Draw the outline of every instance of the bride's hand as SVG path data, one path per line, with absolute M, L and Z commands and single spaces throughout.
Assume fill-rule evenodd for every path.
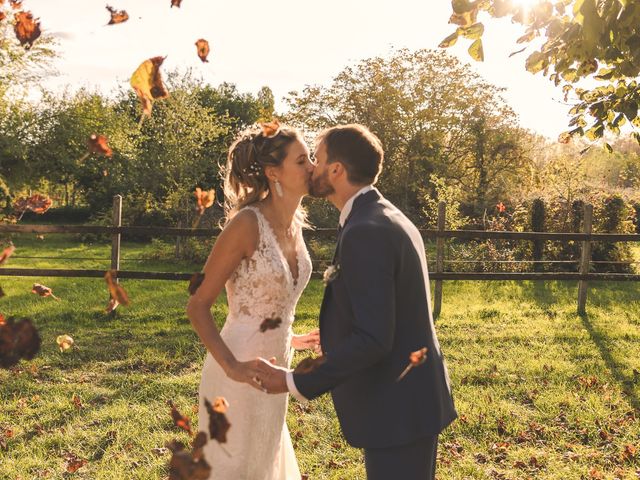
M 319 329 L 316 329 L 306 334 L 300 335 L 294 335 L 291 342 L 291 346 L 296 350 L 304 350 L 309 349 L 314 350 L 317 354 L 320 349 L 320 336 Z
M 245 362 L 236 361 L 226 372 L 227 376 L 231 379 L 238 382 L 245 383 L 259 390 L 264 391 L 260 377 L 261 370 L 258 367 L 258 359 Z

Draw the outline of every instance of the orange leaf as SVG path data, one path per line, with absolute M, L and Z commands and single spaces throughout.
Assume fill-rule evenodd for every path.
M 110 12 L 111 18 L 108 24 L 109 25 L 117 24 L 122 23 L 128 20 L 129 16 L 125 10 L 121 10 L 119 11 L 108 5 L 107 4 L 106 9 Z
M 104 277 L 107 283 L 108 289 L 110 293 L 111 298 L 116 300 L 120 304 L 127 306 L 129 305 L 129 299 L 127 294 L 123 287 L 117 283 L 116 278 L 116 270 L 110 270 L 105 273 Z
M 264 123 L 263 122 L 260 126 L 262 130 L 263 137 L 272 137 L 278 134 L 280 127 L 279 120 L 275 119 L 270 122 Z
M 206 480 L 210 477 L 211 468 L 204 458 L 203 448 L 207 441 L 206 432 L 200 431 L 194 439 L 191 452 L 185 451 L 183 444 L 175 440 L 165 445 L 172 452 L 172 457 L 169 464 L 169 480 Z
M 188 417 L 184 416 L 178 411 L 173 402 L 169 399 L 168 404 L 171 408 L 171 414 L 174 424 L 178 427 L 184 430 L 191 435 L 193 435 L 190 424 L 190 421 Z
M 105 310 L 106 313 L 110 313 L 116 309 L 119 305 L 119 303 L 116 299 L 112 298 L 110 298 L 110 299 L 107 306 Z
M 34 20 L 32 13 L 30 12 L 21 11 L 21 12 L 16 13 L 16 23 L 14 27 L 15 34 L 21 44 L 27 49 L 31 48 L 34 42 L 41 34 L 40 25 L 39 21 Z
M 104 155 L 107 157 L 111 157 L 113 152 L 107 143 L 108 141 L 107 137 L 103 135 L 92 134 L 89 138 L 88 143 L 88 148 L 91 153 L 99 154 Z
M 151 116 L 152 104 L 154 99 L 161 99 L 169 96 L 167 89 L 163 83 L 159 69 L 166 57 L 158 56 L 144 61 L 133 74 L 131 78 L 130 83 L 141 101 L 144 116 Z
M 74 453 L 69 452 L 65 455 L 66 465 L 66 471 L 69 473 L 74 473 L 89 462 L 85 459 L 78 458 Z
M 196 197 L 197 203 L 196 211 L 197 211 L 199 215 L 202 215 L 206 209 L 212 206 L 215 200 L 215 190 L 203 191 L 201 188 L 197 187 L 194 193 Z
M 207 58 L 210 52 L 210 49 L 208 41 L 204 39 L 198 39 L 195 44 L 197 48 L 197 52 L 199 57 L 203 63 L 208 62 Z
M 14 252 L 16 248 L 12 245 L 8 246 L 10 247 L 5 248 L 1 254 L 0 255 L 0 266 L 3 265 Z
M 179 8 L 181 5 L 182 0 L 171 0 L 171 8 L 174 7 L 174 6 Z
M 6 18 L 6 14 L 5 13 L 0 11 L 0 21 L 4 20 Z
M 422 364 L 426 361 L 427 357 L 427 351 L 428 351 L 427 347 L 424 347 L 419 350 L 412 352 L 409 356 L 409 364 L 396 380 L 399 381 L 407 375 L 411 369 L 416 367 Z
M 22 8 L 22 1 L 24 0 L 10 0 L 10 4 L 13 9 L 18 10 Z

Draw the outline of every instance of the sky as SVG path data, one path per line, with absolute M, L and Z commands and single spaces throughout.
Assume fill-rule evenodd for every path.
M 283 108 L 282 96 L 311 84 L 327 85 L 344 67 L 369 57 L 390 55 L 394 49 L 438 48 L 440 41 L 455 29 L 447 22 L 451 12 L 450 0 L 325 0 L 319 3 L 300 0 L 245 1 L 183 0 L 181 8 L 170 8 L 171 0 L 115 0 L 109 4 L 118 9 L 125 9 L 131 18 L 124 24 L 106 26 L 110 17 L 104 0 L 24 0 L 23 6 L 39 17 L 43 31 L 58 37 L 60 58 L 54 64 L 59 73 L 42 81 L 45 87 L 58 91 L 68 85 L 96 88 L 107 94 L 122 86 L 127 88 L 130 75 L 146 59 L 157 55 L 167 56 L 162 70 L 191 68 L 196 76 L 213 85 L 226 81 L 236 84 L 240 91 L 256 93 L 265 84 L 273 90 L 278 107 Z M 509 58 L 509 54 L 521 47 L 515 43 L 523 28 L 507 21 L 479 17 L 485 24 L 484 44 L 485 62 L 474 62 L 466 52 L 471 41 L 463 39 L 447 51 L 466 63 L 494 85 L 506 87 L 505 98 L 520 117 L 520 125 L 552 138 L 566 129 L 568 107 L 562 103 L 562 92 L 540 74 L 533 76 L 523 68 L 527 52 Z M 207 39 L 212 47 L 208 63 L 202 63 L 196 55 L 195 41 L 199 38 Z

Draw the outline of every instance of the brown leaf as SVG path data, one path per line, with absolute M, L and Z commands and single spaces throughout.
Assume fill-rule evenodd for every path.
M 301 360 L 294 370 L 294 373 L 299 374 L 305 374 L 313 372 L 315 370 L 326 361 L 326 356 L 322 355 L 316 358 L 312 357 L 308 357 Z
M 201 38 L 196 41 L 195 44 L 197 48 L 197 53 L 202 62 L 208 62 L 207 58 L 210 52 L 210 49 L 209 44 L 207 40 Z
M 274 318 L 266 318 L 260 325 L 259 330 L 261 333 L 265 333 L 268 330 L 278 329 L 282 322 L 282 320 L 279 316 Z
M 171 415 L 175 426 L 176 426 L 184 430 L 191 435 L 193 435 L 190 424 L 190 421 L 188 417 L 184 416 L 178 411 L 173 402 L 169 399 L 168 404 L 171 408 Z
M 171 8 L 174 7 L 174 6 L 179 8 L 181 5 L 182 0 L 171 0 Z
M 190 295 L 194 295 L 202 283 L 205 277 L 205 274 L 201 273 L 198 272 L 193 274 L 189 282 L 188 290 Z
M 19 213 L 22 214 L 28 210 L 32 211 L 37 214 L 43 214 L 53 205 L 53 201 L 48 196 L 36 193 L 27 198 L 28 197 L 20 197 L 14 204 L 14 210 Z
M 105 273 L 104 277 L 107 283 L 108 288 L 111 298 L 116 300 L 120 305 L 128 306 L 130 302 L 127 294 L 123 287 L 117 283 L 116 278 L 116 270 L 110 270 Z
M 107 306 L 105 310 L 106 313 L 110 313 L 116 310 L 116 309 L 119 305 L 119 303 L 116 299 L 112 298 L 110 298 Z
M 172 457 L 169 464 L 169 480 L 208 480 L 211 470 L 211 468 L 204 458 L 202 452 L 202 448 L 207 441 L 205 432 L 199 432 L 194 440 L 192 453 L 185 451 L 183 444 L 174 440 L 166 445 L 168 449 L 172 451 Z
M 60 299 L 53 294 L 52 289 L 48 287 L 41 284 L 35 283 L 34 282 L 31 293 L 32 293 L 36 294 L 42 297 L 49 297 L 49 296 L 59 301 Z
M 213 405 L 205 398 L 205 407 L 209 415 L 209 433 L 211 438 L 216 440 L 220 443 L 226 443 L 227 440 L 226 435 L 231 425 L 228 421 L 225 414 L 229 405 L 224 397 L 216 397 Z
M 75 408 L 79 410 L 80 410 L 84 407 L 83 406 L 81 399 L 78 395 L 74 393 L 72 397 L 72 402 Z
M 28 11 L 22 11 L 15 14 L 16 22 L 14 28 L 15 33 L 21 45 L 25 46 L 26 49 L 30 49 L 36 39 L 40 37 L 41 33 L 39 21 L 34 20 L 32 13 Z
M 125 10 L 121 10 L 119 11 L 108 5 L 107 4 L 106 9 L 110 12 L 111 18 L 108 24 L 109 25 L 117 24 L 122 23 L 128 20 L 129 16 Z
M 107 143 L 108 141 L 107 137 L 103 135 L 92 134 L 89 138 L 88 143 L 88 148 L 90 153 L 93 153 L 103 155 L 107 157 L 111 157 L 113 152 Z
M 66 463 L 66 471 L 69 473 L 74 473 L 89 462 L 85 459 L 81 459 L 74 454 L 69 452 L 64 456 Z
M 30 319 L 23 319 L 17 320 L 13 317 L 6 318 L 0 314 L 0 367 L 5 368 L 9 368 L 15 365 L 22 359 L 31 360 L 37 354 L 40 349 L 41 341 L 40 337 L 35 327 Z

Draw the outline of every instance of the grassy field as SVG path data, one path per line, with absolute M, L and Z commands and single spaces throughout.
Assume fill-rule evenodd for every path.
M 445 282 L 443 312 L 437 326 L 442 347 L 448 361 L 460 419 L 441 436 L 438 479 L 630 479 L 640 477 L 640 396 L 640 285 L 617 283 L 592 284 L 589 293 L 588 316 L 575 315 L 576 284 L 555 282 Z M 186 441 L 188 436 L 173 428 L 166 402 L 170 399 L 196 423 L 197 386 L 204 353 L 185 316 L 186 282 L 123 281 L 133 303 L 112 318 L 103 313 L 108 294 L 101 279 L 25 278 L 0 277 L 6 296 L 0 300 L 0 313 L 33 318 L 43 338 L 42 350 L 34 360 L 0 372 L 0 479 L 165 479 L 169 454 L 160 448 L 174 437 Z M 291 401 L 288 421 L 302 470 L 311 479 L 364 479 L 361 452 L 345 445 L 328 396 L 306 406 Z M 105 245 L 85 245 L 52 235 L 41 241 L 30 236 L 14 239 L 18 249 L 9 264 L 15 267 L 108 268 L 109 247 Z M 199 266 L 157 260 L 137 261 L 153 255 L 152 247 L 125 243 L 122 268 L 173 271 L 196 271 Z M 298 307 L 295 328 L 300 333 L 315 327 L 323 285 L 315 280 L 309 285 Z M 37 297 L 29 292 L 34 281 L 50 286 L 62 300 Z M 73 336 L 78 348 L 60 354 L 54 339 L 62 333 Z M 71 475 L 65 470 L 71 458 L 87 459 L 87 464 Z M 227 309 L 222 298 L 213 311 L 218 322 L 223 320 Z M 30 256 L 76 258 L 66 262 Z

